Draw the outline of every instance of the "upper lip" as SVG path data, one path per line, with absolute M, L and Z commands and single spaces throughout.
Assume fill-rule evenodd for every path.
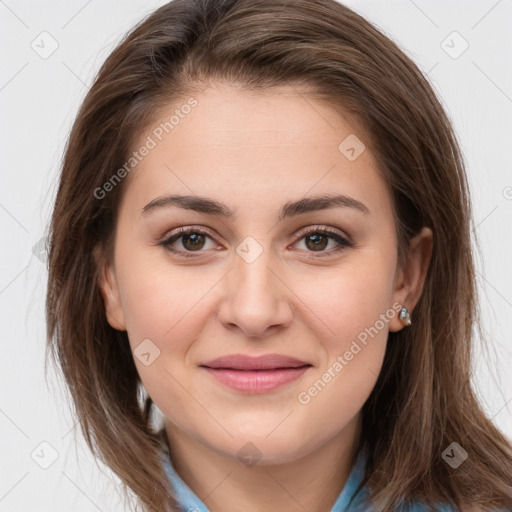
M 262 370 L 284 368 L 295 368 L 305 366 L 311 366 L 310 364 L 292 357 L 276 354 L 271 354 L 253 357 L 242 354 L 233 354 L 220 357 L 200 364 L 201 366 L 218 369 L 255 370 Z

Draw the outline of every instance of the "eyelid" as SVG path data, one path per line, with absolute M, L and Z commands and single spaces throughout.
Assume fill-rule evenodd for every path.
M 178 256 L 191 257 L 197 257 L 193 252 L 201 253 L 206 251 L 184 251 L 171 248 L 170 245 L 183 236 L 192 233 L 197 233 L 205 235 L 215 241 L 216 237 L 208 228 L 197 225 L 191 225 L 189 226 L 176 228 L 176 230 L 167 231 L 159 240 L 156 244 L 161 246 L 169 252 Z
M 208 236 L 214 240 L 217 238 L 217 235 L 207 228 L 203 226 L 199 225 L 190 225 L 183 227 L 183 226 L 176 228 L 173 230 L 167 230 L 165 234 L 159 238 L 158 243 L 166 243 L 170 239 L 175 237 L 179 238 L 179 236 L 191 233 L 191 232 L 203 234 Z
M 341 239 L 347 244 L 353 245 L 351 238 L 348 234 L 339 231 L 326 225 L 319 225 L 315 226 L 310 226 L 306 228 L 299 230 L 294 236 L 299 240 L 311 232 L 314 233 L 323 233 L 327 234 L 332 235 Z
M 345 249 L 354 247 L 354 244 L 348 234 L 342 233 L 335 229 L 325 225 L 313 225 L 302 229 L 294 234 L 294 241 L 292 245 L 294 245 L 310 233 L 317 233 L 326 235 L 335 241 L 339 246 L 328 251 L 318 251 L 317 255 L 314 251 L 310 251 L 310 257 L 327 257 L 337 253 Z M 214 241 L 217 239 L 207 227 L 190 225 L 185 227 L 180 227 L 173 233 L 164 235 L 157 244 L 162 246 L 168 251 L 179 256 L 189 257 L 199 257 L 200 254 L 207 251 L 186 251 L 170 248 L 170 245 L 184 235 L 192 233 L 197 233 L 205 235 Z M 198 253 L 197 256 L 193 253 Z

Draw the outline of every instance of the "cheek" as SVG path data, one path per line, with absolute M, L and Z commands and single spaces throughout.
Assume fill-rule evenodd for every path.
M 355 337 L 361 332 L 375 324 L 382 314 L 389 310 L 393 290 L 394 260 L 375 251 L 361 251 L 329 271 L 312 269 L 309 274 L 293 280 L 293 290 L 299 296 L 310 311 L 311 316 L 317 317 L 316 324 L 323 324 L 323 330 L 330 336 L 332 345 L 343 344 Z
M 381 370 L 386 348 L 390 320 L 397 313 L 390 303 L 393 289 L 394 259 L 376 252 L 359 253 L 357 259 L 319 280 L 312 286 L 310 280 L 301 280 L 297 293 L 307 298 L 307 306 L 311 313 L 310 325 L 316 325 L 316 337 L 322 344 L 323 357 L 321 366 L 313 378 L 306 382 L 296 399 L 316 418 L 326 414 L 338 416 L 338 420 L 343 423 L 361 408 L 371 392 Z
M 219 278 L 203 271 L 174 266 L 160 256 L 160 261 L 150 262 L 151 257 L 142 252 L 138 255 L 132 251 L 118 266 L 119 281 L 122 285 L 122 301 L 125 314 L 128 336 L 138 373 L 145 388 L 157 406 L 169 417 L 185 415 L 190 405 L 190 395 L 184 391 L 184 385 L 195 396 L 200 396 L 200 390 L 194 389 L 194 383 L 189 383 L 188 351 L 205 329 L 205 323 L 209 317 L 208 310 L 212 308 L 208 301 L 208 291 L 218 282 Z M 194 413 L 199 416 L 202 412 L 198 410 Z M 167 410 L 171 403 L 173 409 Z
M 145 251 L 126 250 L 117 265 L 117 270 L 121 291 L 122 306 L 124 310 L 130 343 L 133 349 L 144 339 L 149 339 L 162 350 L 166 351 L 170 349 L 174 352 L 184 351 L 192 340 L 197 339 L 202 327 L 200 319 L 205 316 L 204 312 L 207 302 L 206 298 L 209 290 L 214 286 L 218 278 L 197 267 L 180 267 L 172 264 L 159 254 L 157 259 L 154 256 L 156 252 L 153 248 L 150 254 Z M 171 345 L 167 340 L 173 340 Z

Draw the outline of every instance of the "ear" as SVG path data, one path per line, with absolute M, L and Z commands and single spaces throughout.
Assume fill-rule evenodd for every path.
M 420 231 L 410 242 L 404 266 L 399 268 L 397 274 L 395 281 L 395 288 L 393 292 L 393 304 L 396 302 L 407 308 L 414 322 L 412 313 L 422 293 L 433 250 L 433 234 L 431 228 L 423 227 Z M 403 325 L 399 318 L 397 313 L 394 318 L 389 321 L 389 331 L 396 332 L 403 328 Z
M 99 273 L 98 283 L 105 307 L 106 318 L 110 326 L 119 331 L 126 331 L 126 324 L 124 312 L 122 305 L 116 276 L 112 265 L 106 262 L 101 247 L 98 245 L 94 247 L 93 254 L 96 264 L 100 270 Z

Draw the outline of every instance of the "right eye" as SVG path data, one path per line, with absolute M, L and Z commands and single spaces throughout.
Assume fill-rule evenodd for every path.
M 212 240 L 212 237 L 207 232 L 197 228 L 179 228 L 178 232 L 173 234 L 161 242 L 159 244 L 172 253 L 186 257 L 195 257 L 194 252 L 204 252 L 203 250 L 207 239 Z M 183 249 L 177 249 L 174 245 L 179 239 L 182 239 L 180 243 Z M 209 248 L 219 247 L 214 244 L 214 246 Z

